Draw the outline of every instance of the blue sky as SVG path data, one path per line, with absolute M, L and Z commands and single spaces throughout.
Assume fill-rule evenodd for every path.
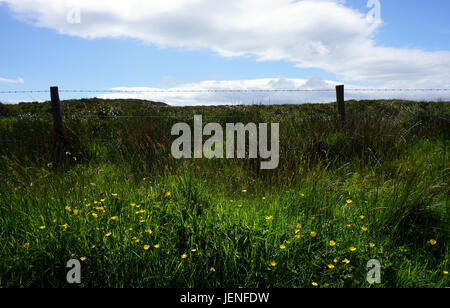
M 267 25 L 257 18 L 271 18 L 270 13 L 274 8 L 261 6 L 254 10 L 259 14 L 249 26 L 228 31 L 213 25 L 209 28 L 208 20 L 198 22 L 205 30 L 187 29 L 184 23 L 178 24 L 179 9 L 196 23 L 202 8 L 198 0 L 193 0 L 192 16 L 186 8 L 171 7 L 168 14 L 166 8 L 147 16 L 141 16 L 141 21 L 129 23 L 129 16 L 118 16 L 113 12 L 98 15 L 94 22 L 90 15 L 93 9 L 82 3 L 80 7 L 81 27 L 63 22 L 69 8 L 55 9 L 53 15 L 43 15 L 41 7 L 56 2 L 51 0 L 32 1 L 28 0 L 0 0 L 0 91 L 15 90 L 40 90 L 56 84 L 64 89 L 106 89 L 118 87 L 129 89 L 136 87 L 163 88 L 174 88 L 188 84 L 200 87 L 202 81 L 220 81 L 274 79 L 307 79 L 320 77 L 327 81 L 335 81 L 358 86 L 415 86 L 450 87 L 449 78 L 450 28 L 448 18 L 450 2 L 446 0 L 381 0 L 381 23 L 373 30 L 363 29 L 360 33 L 351 29 L 361 27 L 357 14 L 365 15 L 370 10 L 365 0 L 330 1 L 322 0 L 325 15 L 335 17 L 330 27 L 336 28 L 336 36 L 340 42 L 334 38 L 332 29 L 311 34 L 313 46 L 319 41 L 319 54 L 312 57 L 299 46 L 290 49 L 288 42 L 304 36 L 302 30 L 310 34 L 313 30 L 298 29 L 296 33 L 286 34 L 286 41 L 278 41 L 287 28 L 281 28 L 272 38 L 268 35 L 266 43 L 264 34 L 274 29 L 273 24 Z M 370 59 L 353 64 L 352 59 L 334 55 L 348 39 L 350 45 L 357 43 L 363 45 L 371 40 L 374 45 L 355 54 L 354 59 L 362 59 L 372 52 L 381 55 L 379 60 Z M 412 64 L 430 58 L 409 74 L 410 67 L 409 63 L 390 69 L 390 63 L 400 62 L 392 55 L 398 52 L 399 61 L 410 56 Z M 16 96 L 0 93 L 0 101 L 6 101 L 44 99 L 39 94 Z M 152 32 L 160 15 L 171 17 L 171 12 L 175 17 L 167 28 Z M 289 17 L 293 26 L 312 14 L 303 11 L 316 8 L 298 8 L 298 21 L 294 15 Z M 244 20 L 250 12 L 248 8 L 229 11 L 230 16 L 241 13 Z M 270 52 L 265 50 L 264 45 L 270 46 L 274 45 L 287 46 Z M 294 1 L 279 0 L 280 8 L 292 6 Z M 341 67 L 333 65 L 342 59 L 348 72 L 341 72 Z M 129 1 L 131 15 L 135 14 L 135 1 Z M 424 73 L 425 78 L 421 81 L 420 74 L 424 67 L 431 70 Z M 206 3 L 204 13 L 216 8 Z M 347 9 L 334 15 L 333 7 Z M 320 51 L 323 45 L 326 51 L 321 58 Z M 228 29 L 234 26 L 231 22 L 223 28 Z M 411 50 L 419 51 L 424 54 L 412 54 Z M 245 35 L 252 41 L 247 46 Z M 437 81 L 431 77 L 438 71 Z M 189 9 L 189 0 L 183 0 Z M 247 0 L 249 7 L 253 4 L 252 0 Z M 239 40 L 240 30 L 244 39 Z M 228 17 L 225 9 L 222 17 Z M 107 30 L 117 26 L 118 30 Z M 393 48 L 387 51 L 379 48 Z

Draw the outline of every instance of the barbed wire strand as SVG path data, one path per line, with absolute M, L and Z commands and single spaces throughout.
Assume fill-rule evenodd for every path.
M 100 90 L 66 90 L 60 89 L 59 93 L 115 93 L 119 94 L 132 93 L 228 93 L 226 92 L 235 93 L 246 93 L 269 92 L 335 92 L 335 89 L 166 89 L 168 90 L 161 89 L 131 90 L 108 89 Z M 349 88 L 344 90 L 347 92 L 450 92 L 450 88 Z M 49 90 L 7 90 L 5 91 L 0 91 L 0 94 L 20 94 L 43 93 L 49 93 Z

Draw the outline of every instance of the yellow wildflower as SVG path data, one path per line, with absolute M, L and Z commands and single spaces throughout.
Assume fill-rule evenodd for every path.
M 334 246 L 336 245 L 336 242 L 332 240 L 329 242 L 329 245 L 333 247 Z
M 85 257 L 81 257 L 80 260 L 84 262 L 84 260 L 85 262 L 87 258 Z
M 210 270 L 211 272 L 215 272 L 216 271 L 214 267 L 211 267 Z
M 23 247 L 23 248 L 28 249 L 30 246 L 30 242 L 29 244 L 28 242 L 24 244 Z
M 363 232 L 369 231 L 368 230 L 368 228 L 364 226 L 361 228 Z
M 187 258 L 187 254 L 182 254 L 181 257 L 181 259 L 186 259 Z
M 94 213 L 92 213 L 92 215 L 96 220 L 98 218 L 98 214 Z
M 310 234 L 311 237 L 316 237 L 317 235 L 317 233 L 313 231 L 311 231 Z
M 318 285 L 318 283 L 314 282 L 312 282 L 312 286 L 317 287 Z
M 40 226 L 39 228 L 42 230 L 46 229 L 46 226 Z
M 286 250 L 286 246 L 284 245 L 280 245 L 280 249 L 284 250 L 285 248 Z
M 153 247 L 157 249 L 161 247 L 160 246 L 159 244 L 155 244 L 157 245 L 153 245 L 155 246 Z
M 327 265 L 329 269 L 333 269 L 336 267 L 332 264 L 329 264 Z
M 376 247 L 375 246 L 375 244 L 373 243 L 369 243 L 369 247 L 372 248 Z
M 352 246 L 352 247 L 349 248 L 350 251 L 353 252 L 357 250 L 356 248 Z
M 437 242 L 435 239 L 431 239 L 429 242 L 430 244 L 434 246 L 435 244 L 436 246 Z
M 268 216 L 264 219 L 268 220 L 268 221 L 273 219 L 273 216 Z
M 118 216 L 115 216 L 111 217 L 112 222 L 113 221 L 116 221 L 118 218 Z
M 112 234 L 113 233 L 109 233 L 105 234 L 106 237 L 110 237 Z
M 353 201 L 350 199 L 346 200 L 347 205 L 348 204 L 351 204 Z
M 149 250 L 150 248 L 150 246 L 149 245 L 145 245 L 143 246 L 144 250 Z
M 270 264 L 272 267 L 276 267 L 277 265 L 277 263 L 275 262 L 271 262 Z

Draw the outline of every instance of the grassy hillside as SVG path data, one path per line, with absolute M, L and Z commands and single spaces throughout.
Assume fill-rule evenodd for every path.
M 349 117 L 345 124 L 338 121 L 334 104 L 270 106 L 174 107 L 148 101 L 87 99 L 66 101 L 62 104 L 67 145 L 61 160 L 56 157 L 49 102 L 0 106 L 0 287 L 31 286 L 66 287 L 66 262 L 70 259 L 82 260 L 82 287 L 369 287 L 366 278 L 368 260 L 378 259 L 382 267 L 382 281 L 377 287 L 448 287 L 449 253 L 449 197 L 450 102 L 433 103 L 398 101 L 347 101 Z M 194 114 L 203 114 L 203 122 L 234 123 L 280 123 L 280 166 L 274 170 L 260 170 L 260 160 L 219 159 L 175 160 L 169 151 L 175 137 L 170 136 L 171 127 L 178 122 L 192 123 Z

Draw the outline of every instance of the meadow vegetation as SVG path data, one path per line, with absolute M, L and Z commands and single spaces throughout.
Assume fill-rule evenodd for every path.
M 65 266 L 69 259 L 82 260 L 82 287 L 225 287 L 229 288 L 298 287 L 448 287 L 449 242 L 450 102 L 347 101 L 348 120 L 343 124 L 337 117 L 334 104 L 224 106 L 218 107 L 171 107 L 161 103 L 133 100 L 82 99 L 62 102 L 67 144 L 60 158 L 56 155 L 49 103 L 31 103 L 0 106 L 0 287 L 67 287 Z M 276 170 L 260 170 L 260 160 L 216 159 L 175 160 L 171 155 L 171 127 L 178 122 L 192 123 L 195 114 L 202 114 L 204 123 L 280 123 L 280 164 Z M 366 280 L 367 261 L 378 259 L 383 267 L 381 284 L 370 286 Z

